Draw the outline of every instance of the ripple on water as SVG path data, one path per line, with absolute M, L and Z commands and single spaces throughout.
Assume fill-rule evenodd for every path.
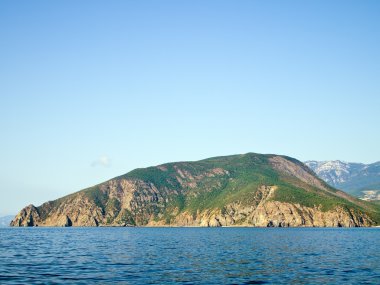
M 380 284 L 380 241 L 379 237 L 380 229 L 266 229 L 244 228 L 61 228 L 0 228 L 0 284 L 68 283 L 87 284 L 115 284 L 119 283 L 138 284 L 330 284 L 358 284 L 363 283 Z

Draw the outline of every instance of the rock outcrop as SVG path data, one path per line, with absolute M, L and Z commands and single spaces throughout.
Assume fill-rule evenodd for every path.
M 262 204 L 259 208 L 250 207 L 240 207 L 237 205 L 231 205 L 227 208 L 231 211 L 228 213 L 223 213 L 220 210 L 208 211 L 201 213 L 195 217 L 188 213 L 182 213 L 177 216 L 172 226 L 200 226 L 207 227 L 230 226 L 263 227 L 366 227 L 374 225 L 374 221 L 366 215 L 360 214 L 337 207 L 336 209 L 324 212 L 317 208 L 310 208 L 295 204 L 283 203 L 273 201 Z M 147 226 L 165 226 L 165 223 L 157 223 L 152 221 Z
M 175 219 L 172 226 L 200 226 L 207 227 L 230 226 L 277 227 L 367 227 L 373 225 L 374 221 L 366 215 L 349 209 L 344 209 L 338 206 L 332 210 L 324 211 L 317 207 L 311 208 L 299 205 L 269 200 L 276 190 L 276 187 L 267 187 L 263 186 L 257 192 L 260 199 L 253 205 L 249 206 L 245 206 L 239 203 L 229 204 L 221 210 L 217 209 L 209 210 L 199 213 L 194 216 L 186 212 L 179 214 Z M 147 225 L 154 226 L 164 226 L 166 223 L 157 223 L 152 221 Z
M 38 207 L 30 205 L 21 210 L 11 223 L 11 226 L 59 226 L 63 227 L 76 226 L 202 226 L 206 227 L 225 226 L 288 227 L 355 227 L 370 226 L 378 224 L 379 209 L 373 205 L 346 195 L 330 187 L 316 176 L 305 165 L 294 159 L 282 156 L 270 155 L 247 154 L 234 156 L 213 158 L 196 162 L 171 163 L 149 168 L 136 170 L 103 183 L 56 200 L 45 203 Z
M 41 220 L 38 210 L 34 205 L 28 205 L 28 206 L 21 210 L 12 221 L 10 225 L 13 226 L 25 226 L 23 227 L 32 226 L 38 226 L 38 224 Z

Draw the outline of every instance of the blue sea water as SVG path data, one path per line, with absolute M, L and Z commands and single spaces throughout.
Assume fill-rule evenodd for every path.
M 380 228 L 330 229 L 308 228 L 114 228 L 1 228 L 0 233 L 0 284 L 140 284 L 380 284 Z

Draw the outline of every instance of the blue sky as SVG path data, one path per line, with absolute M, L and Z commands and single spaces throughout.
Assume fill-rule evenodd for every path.
M 196 160 L 212 156 L 251 152 L 284 154 L 303 160 L 324 160 L 337 159 L 359 162 L 372 162 L 380 160 L 380 114 L 380 31 L 380 1 L 0 1 L 0 121 L 1 133 L 0 148 L 2 161 L 0 168 L 0 215 L 13 214 L 29 203 L 37 205 L 95 184 L 137 168 L 178 160 Z

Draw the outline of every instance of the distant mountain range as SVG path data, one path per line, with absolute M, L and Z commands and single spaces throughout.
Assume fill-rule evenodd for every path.
M 12 226 L 237 226 L 282 227 L 302 226 L 317 227 L 346 227 L 380 225 L 380 207 L 376 204 L 360 200 L 333 188 L 319 178 L 305 164 L 291 157 L 270 154 L 266 155 L 253 153 L 245 154 L 210 158 L 198 161 L 166 163 L 161 165 L 137 169 L 99 184 L 53 201 L 49 201 L 37 207 L 30 205 L 21 210 L 12 222 Z
M 7 215 L 9 216 L 0 217 L 0 227 L 7 227 L 11 224 L 10 223 L 14 217 L 13 215 Z
M 370 164 L 354 163 L 350 163 L 336 160 L 334 161 L 306 161 L 305 164 L 309 167 L 322 179 L 330 185 L 338 189 L 343 190 L 348 193 L 366 200 L 380 200 L 380 162 Z

